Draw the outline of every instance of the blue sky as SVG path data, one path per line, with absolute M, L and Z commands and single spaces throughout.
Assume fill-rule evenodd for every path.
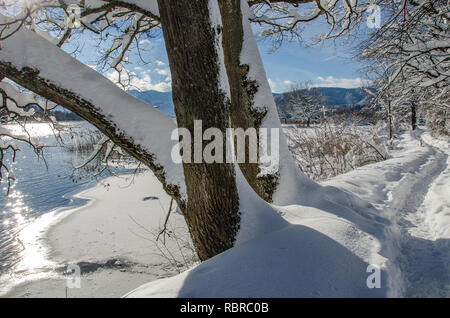
M 258 42 L 268 78 L 273 91 L 277 93 L 289 90 L 295 82 L 307 81 L 317 86 L 353 88 L 362 86 L 360 64 L 352 59 L 350 46 L 341 45 L 330 42 L 307 48 L 296 42 L 284 42 L 282 46 L 274 51 L 271 40 L 263 40 L 259 39 Z M 140 40 L 140 47 L 146 50 L 141 54 L 148 64 L 143 64 L 136 54 L 131 54 L 129 58 L 130 62 L 126 67 L 132 74 L 132 85 L 141 90 L 171 91 L 171 77 L 163 38 L 160 34 L 154 38 Z M 94 45 L 97 43 L 89 36 L 83 36 L 81 40 L 84 44 L 83 55 L 77 57 L 87 64 L 94 64 L 97 49 Z M 111 72 L 104 75 L 115 82 L 119 76 Z
M 302 46 L 298 43 L 284 43 L 282 47 L 272 53 L 272 43 L 266 40 L 258 42 L 269 82 L 274 92 L 281 92 L 289 89 L 293 82 L 309 81 L 318 86 L 341 87 L 352 88 L 361 86 L 360 64 L 353 61 L 350 53 L 348 47 L 342 46 L 336 46 L 331 43 L 327 43 L 307 48 Z

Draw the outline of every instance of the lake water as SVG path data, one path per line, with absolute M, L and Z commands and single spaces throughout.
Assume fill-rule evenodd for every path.
M 74 197 L 73 195 L 97 184 L 99 180 L 110 175 L 106 172 L 97 178 L 87 177 L 74 181 L 72 177 L 74 163 L 79 162 L 81 156 L 76 153 L 67 151 L 58 144 L 51 128 L 45 124 L 30 124 L 29 128 L 32 135 L 37 137 L 54 147 L 47 147 L 44 151 L 44 159 L 38 158 L 31 147 L 25 144 L 20 144 L 21 150 L 17 152 L 15 162 L 8 158 L 16 179 L 7 196 L 7 184 L 4 182 L 0 184 L 0 295 L 9 289 L 12 285 L 32 276 L 36 278 L 50 272 L 53 264 L 45 258 L 45 246 L 39 240 L 49 223 L 65 210 L 85 205 L 86 200 Z M 78 133 L 62 135 L 66 143 L 76 143 L 83 142 L 83 138 L 95 134 L 96 130 L 87 123 L 65 123 Z M 115 173 L 125 173 L 128 171 L 116 169 Z

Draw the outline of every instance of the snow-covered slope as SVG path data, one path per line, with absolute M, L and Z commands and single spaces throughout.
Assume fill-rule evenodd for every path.
M 360 168 L 323 183 L 325 187 L 316 195 L 324 197 L 323 203 L 312 207 L 296 205 L 277 207 L 286 223 L 281 229 L 241 244 L 177 276 L 148 283 L 127 294 L 126 297 L 334 297 L 449 296 L 450 248 L 449 240 L 450 210 L 446 193 L 449 187 L 448 160 L 448 141 L 440 141 L 440 149 L 425 143 L 435 140 L 423 133 L 423 140 L 405 132 L 400 138 L 396 149 L 389 160 Z M 381 288 L 368 288 L 366 282 L 371 272 L 366 272 L 370 263 L 381 268 Z M 360 199 L 354 197 L 351 193 L 357 194 Z
M 339 243 L 331 237 L 310 227 L 296 224 L 292 224 L 280 230 L 241 245 L 225 252 L 180 275 L 146 284 L 127 295 L 129 297 L 384 297 L 386 293 L 386 283 L 382 289 L 369 289 L 366 285 L 368 263 L 340 243 L 351 243 L 346 241 L 350 236 L 352 241 L 358 237 L 365 243 L 370 242 L 370 238 L 352 226 L 327 215 L 323 215 L 322 225 L 332 225 L 342 241 Z

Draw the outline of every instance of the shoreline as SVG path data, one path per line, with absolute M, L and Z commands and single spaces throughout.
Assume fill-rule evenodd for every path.
M 62 274 L 68 264 L 79 264 L 81 271 L 81 289 L 67 289 L 67 297 L 120 297 L 144 283 L 177 274 L 181 269 L 170 265 L 169 261 L 162 255 L 156 244 L 155 240 L 159 227 L 163 222 L 170 204 L 170 198 L 164 191 L 158 180 L 150 171 L 135 176 L 131 175 L 106 178 L 93 187 L 74 195 L 75 197 L 87 200 L 85 205 L 73 209 L 54 211 L 43 215 L 39 221 L 48 221 L 40 228 L 34 222 L 25 228 L 36 227 L 27 235 L 41 246 L 40 255 L 24 261 L 29 263 L 36 271 L 43 268 L 35 263 L 39 256 L 44 262 L 45 271 L 36 276 L 27 272 L 21 277 L 22 281 L 13 286 L 0 297 L 66 297 L 66 282 L 68 278 Z M 173 228 L 181 234 L 186 227 L 183 216 L 172 212 L 171 220 Z M 167 245 L 176 256 L 176 242 L 169 241 Z M 31 233 L 38 234 L 32 238 Z M 31 247 L 25 244 L 26 249 Z

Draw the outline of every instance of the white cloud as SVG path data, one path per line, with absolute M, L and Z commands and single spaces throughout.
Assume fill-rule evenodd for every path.
M 270 78 L 268 78 L 268 82 L 273 92 L 274 91 L 275 91 L 277 87 L 277 84 Z
M 368 83 L 367 82 L 361 78 L 336 78 L 332 76 L 324 77 L 321 76 L 317 77 L 317 82 L 310 86 L 317 87 L 331 87 L 352 88 L 358 88 L 363 86 Z
M 170 70 L 167 68 L 163 69 L 159 68 L 156 68 L 154 71 L 158 74 L 164 76 L 169 76 L 170 74 Z
M 271 88 L 272 92 L 277 93 L 279 93 L 283 91 L 281 87 L 281 82 L 278 80 L 273 80 L 270 78 L 268 78 L 268 81 Z
M 273 80 L 270 78 L 268 78 L 268 81 L 271 88 L 272 92 L 277 93 L 281 93 L 289 90 L 295 83 L 294 81 L 288 80 L 281 80 L 279 79 Z
M 144 71 L 137 74 L 134 72 L 130 72 L 128 73 L 124 71 L 121 74 L 121 78 L 124 83 L 131 89 L 137 89 L 145 91 L 146 90 L 154 90 L 162 92 L 166 92 L 171 90 L 171 81 L 166 79 L 166 81 L 154 83 L 148 71 Z M 114 83 L 118 83 L 119 75 L 116 71 L 106 74 L 106 77 Z
M 171 83 L 165 82 L 159 82 L 161 83 L 151 84 L 149 90 L 153 90 L 161 92 L 167 92 L 171 91 L 172 88 Z
M 139 41 L 139 45 L 151 44 L 151 43 L 148 39 L 144 39 L 144 40 Z
M 295 82 L 290 80 L 284 80 L 282 83 L 287 86 L 291 86 L 295 85 Z

